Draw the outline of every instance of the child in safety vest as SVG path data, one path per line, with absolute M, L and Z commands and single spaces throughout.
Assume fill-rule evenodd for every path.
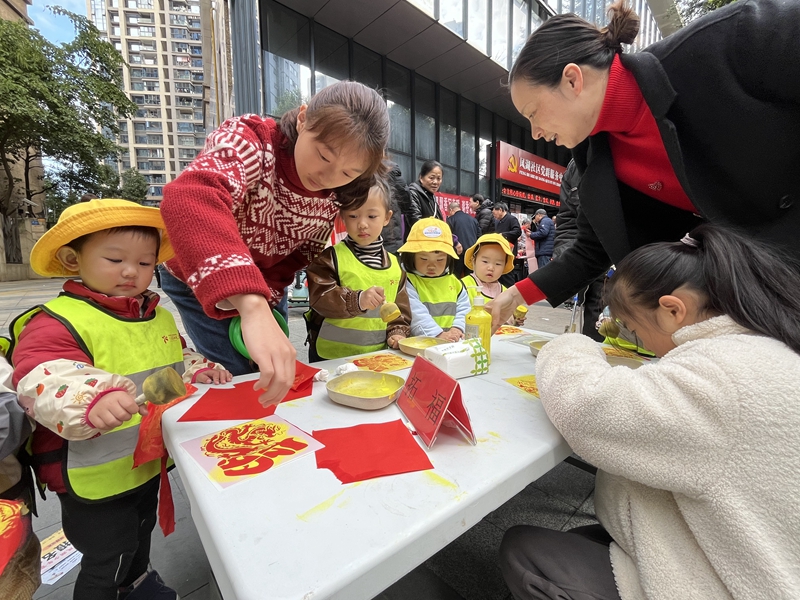
M 406 286 L 412 313 L 411 332 L 413 336 L 439 337 L 454 342 L 464 338 L 465 318 L 470 309 L 469 296 L 461 281 L 452 273 L 457 255 L 454 249 L 451 231 L 446 222 L 435 218 L 425 218 L 416 222 L 410 230 L 407 241 L 398 251 L 401 257 L 401 262 L 407 273 L 408 279 Z
M 378 180 L 362 203 L 352 205 L 341 212 L 348 236 L 334 246 L 323 251 L 307 268 L 310 310 L 305 315 L 309 333 L 309 362 L 361 354 L 398 346 L 399 341 L 409 336 L 411 315 L 405 284 L 406 277 L 395 256 L 384 249 L 381 233 L 393 214 L 390 208 L 390 191 L 386 181 Z M 381 319 L 380 309 L 384 303 L 395 303 L 401 314 L 387 324 Z
M 496 297 L 507 288 L 498 281 L 501 276 L 510 272 L 514 269 L 514 255 L 508 242 L 501 234 L 491 233 L 480 236 L 475 245 L 466 250 L 464 256 L 464 264 L 474 272 L 461 279 L 467 291 L 471 303 L 478 294 L 482 295 L 489 301 Z M 525 318 L 519 318 L 512 316 L 507 323 L 519 326 L 524 324 Z
M 79 276 L 81 280 L 67 280 L 60 296 L 21 315 L 12 322 L 11 356 L 20 404 L 38 424 L 30 448 L 37 478 L 59 497 L 62 509 L 62 523 L 66 537 L 83 555 L 73 594 L 76 600 L 100 598 L 177 598 L 175 592 L 166 586 L 155 571 L 148 572 L 151 533 L 156 521 L 161 460 L 156 459 L 132 468 L 141 415 L 147 412 L 135 402 L 146 375 L 169 365 L 185 375 L 183 380 L 202 383 L 230 382 L 231 373 L 184 347 L 171 313 L 158 306 L 159 296 L 148 290 L 156 264 L 173 256 L 159 210 L 124 200 L 93 200 L 68 207 L 55 225 L 38 240 L 31 252 L 31 266 L 38 274 L 51 277 Z

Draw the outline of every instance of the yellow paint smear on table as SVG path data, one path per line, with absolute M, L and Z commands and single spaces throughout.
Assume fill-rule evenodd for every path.
M 350 488 L 345 488 L 307 511 L 297 515 L 297 518 L 304 521 L 308 521 L 308 519 L 326 511 L 334 505 L 339 497 L 346 492 Z M 362 482 L 357 482 L 348 487 L 357 487 Z M 338 506 L 344 506 L 349 500 L 348 498 Z
M 492 436 L 498 439 L 502 439 L 501 435 L 499 433 L 492 431 L 488 431 L 487 433 Z
M 441 486 L 448 487 L 454 489 L 458 489 L 458 485 L 443 477 L 430 470 L 427 470 L 423 472 L 426 477 L 431 480 L 431 482 Z

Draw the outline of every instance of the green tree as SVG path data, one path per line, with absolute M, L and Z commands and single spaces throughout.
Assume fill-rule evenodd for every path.
M 275 104 L 273 117 L 278 118 L 288 111 L 298 107 L 307 102 L 303 97 L 299 89 L 285 90 L 277 99 Z
M 63 165 L 74 179 L 80 176 L 90 179 L 100 160 L 120 152 L 114 141 L 118 128 L 118 119 L 131 116 L 136 107 L 122 91 L 124 60 L 114 46 L 101 39 L 99 31 L 86 18 L 56 7 L 51 9 L 54 13 L 67 16 L 75 27 L 76 35 L 72 42 L 58 45 L 49 42 L 37 30 L 28 28 L 24 23 L 0 20 L 0 169 L 5 175 L 5 181 L 0 187 L 0 215 L 5 233 L 11 230 L 9 216 L 14 215 L 20 202 L 17 190 L 22 190 L 28 202 L 37 193 L 30 176 L 30 167 L 36 159 L 45 156 Z M 16 163 L 23 166 L 24 177 L 15 177 L 12 168 Z M 52 180 L 45 185 L 45 193 L 56 183 Z
M 145 178 L 135 167 L 122 173 L 121 178 L 122 183 L 120 190 L 120 197 L 129 200 L 142 204 L 146 198 L 149 186 Z
M 49 227 L 53 226 L 57 221 L 64 209 L 73 204 L 79 202 L 81 194 L 73 190 L 64 189 L 62 181 L 45 177 L 45 203 L 46 220 Z
M 673 11 L 677 11 L 684 25 L 716 9 L 736 1 L 737 0 L 676 0 L 675 4 L 669 9 Z

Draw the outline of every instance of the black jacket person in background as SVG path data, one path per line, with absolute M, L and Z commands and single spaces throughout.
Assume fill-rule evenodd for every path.
M 388 252 L 395 253 L 404 242 L 403 233 L 403 220 L 402 207 L 408 205 L 408 194 L 403 176 L 398 165 L 392 162 L 389 166 L 389 172 L 387 178 L 390 191 L 390 208 L 393 213 L 389 223 L 382 229 L 382 235 L 384 243 L 384 247 Z
M 495 232 L 503 236 L 509 243 L 513 253 L 516 254 L 517 250 L 517 243 L 522 233 L 521 227 L 517 218 L 513 215 L 508 213 L 508 207 L 504 202 L 499 202 L 494 205 L 493 212 L 495 223 Z M 501 276 L 499 280 L 501 284 L 507 287 L 513 286 L 515 282 L 515 278 L 512 272 Z
M 453 234 L 457 238 L 462 250 L 456 262 L 454 273 L 459 279 L 463 277 L 469 273 L 464 264 L 464 252 L 475 244 L 480 234 L 479 233 L 477 221 L 472 217 L 462 211 L 458 202 L 451 202 L 448 206 L 448 215 L 447 222 L 450 227 Z
M 475 213 L 475 217 L 480 231 L 479 235 L 495 232 L 494 219 L 492 212 L 492 204 L 490 200 L 485 199 L 483 195 L 479 194 L 474 194 L 471 198 L 471 207 Z
M 566 250 L 574 244 L 577 236 L 577 220 L 580 209 L 578 187 L 580 180 L 574 161 L 570 161 L 562 179 L 560 191 L 560 207 L 557 215 L 558 227 L 555 232 L 555 236 L 552 260 L 556 261 Z M 578 304 L 583 306 L 583 325 L 580 332 L 597 341 L 603 342 L 604 338 L 596 329 L 596 323 L 604 307 L 602 297 L 604 274 L 578 294 Z

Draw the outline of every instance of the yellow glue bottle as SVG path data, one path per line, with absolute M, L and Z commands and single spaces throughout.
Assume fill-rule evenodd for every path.
M 466 316 L 466 325 L 465 338 L 479 338 L 486 351 L 489 363 L 491 363 L 491 333 L 492 317 L 490 313 L 485 310 L 484 305 L 485 298 L 480 293 L 475 296 L 471 310 Z

